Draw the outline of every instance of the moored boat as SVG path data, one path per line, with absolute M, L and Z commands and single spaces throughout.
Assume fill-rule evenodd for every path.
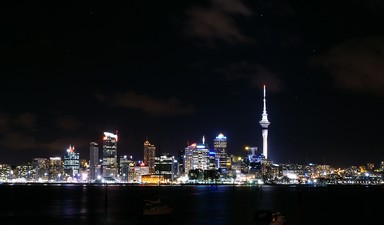
M 163 202 L 159 199 L 158 199 L 154 201 L 152 200 L 144 200 L 144 202 L 142 210 L 142 215 L 146 216 L 165 215 L 171 214 L 173 211 L 173 207 Z

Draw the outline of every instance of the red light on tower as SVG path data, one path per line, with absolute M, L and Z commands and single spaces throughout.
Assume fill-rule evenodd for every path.
M 74 152 L 74 146 L 71 146 L 71 144 L 67 150 L 67 152 Z

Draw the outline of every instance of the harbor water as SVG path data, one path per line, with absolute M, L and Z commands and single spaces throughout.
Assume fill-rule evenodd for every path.
M 104 185 L 71 184 L 0 184 L 1 199 L 0 210 L 0 224 L 11 225 L 37 224 L 44 225 L 71 225 L 80 224 L 101 225 L 156 224 L 179 225 L 206 225 L 210 224 L 221 225 L 245 225 L 256 224 L 253 220 L 255 212 L 262 209 L 271 209 L 280 211 L 287 219 L 286 225 L 338 225 L 342 224 L 377 225 L 384 224 L 382 205 L 384 201 L 384 186 L 360 186 L 344 185 L 319 187 L 307 186 L 275 186 L 271 185 L 253 186 L 212 185 L 158 186 Z M 139 214 L 142 200 L 160 198 L 174 207 L 173 213 L 165 216 L 143 216 Z

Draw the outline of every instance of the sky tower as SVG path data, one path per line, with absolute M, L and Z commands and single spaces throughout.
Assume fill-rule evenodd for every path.
M 265 157 L 265 159 L 268 159 L 268 145 L 267 141 L 268 135 L 268 127 L 270 123 L 268 120 L 268 117 L 266 109 L 266 85 L 263 86 L 264 90 L 263 107 L 262 119 L 261 120 L 259 123 L 260 124 L 262 128 L 263 148 L 263 154 Z

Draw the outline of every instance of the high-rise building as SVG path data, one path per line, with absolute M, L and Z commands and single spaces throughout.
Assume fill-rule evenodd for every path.
M 201 144 L 197 144 L 195 143 L 185 148 L 185 153 L 184 160 L 183 164 L 185 165 L 185 173 L 188 174 L 190 170 L 203 170 L 201 171 L 212 169 L 211 167 L 209 150 L 208 146 L 205 142 L 205 137 L 203 136 Z
M 72 178 L 78 178 L 80 171 L 80 164 L 79 153 L 75 152 L 75 150 L 74 146 L 70 146 L 66 151 L 66 153 L 64 156 L 64 172 L 69 176 Z
M 99 174 L 99 150 L 98 143 L 94 142 L 91 142 L 90 145 L 90 152 L 89 171 L 89 180 L 92 181 L 96 180 Z
M 120 176 L 120 181 L 124 182 L 128 182 L 129 181 L 130 171 L 130 165 L 134 162 L 132 161 L 132 157 L 133 156 L 129 157 L 126 155 L 122 155 L 124 156 L 120 156 L 119 162 L 120 170 L 119 172 Z
M 245 150 L 249 152 L 246 160 L 247 168 L 247 173 L 253 174 L 260 173 L 262 170 L 262 162 L 264 159 L 265 158 L 263 154 L 257 154 L 257 147 L 251 147 L 247 146 L 246 148 L 245 146 Z
M 8 179 L 10 174 L 12 173 L 10 172 L 12 169 L 10 164 L 0 164 L 0 180 L 6 180 Z
M 118 136 L 119 135 L 108 132 L 104 132 L 103 141 L 103 152 L 102 173 L 103 177 L 111 177 L 116 178 L 118 175 L 118 171 L 117 152 L 117 148 Z
M 174 179 L 174 178 L 177 174 L 178 165 L 176 160 L 175 160 L 173 156 L 172 156 L 168 153 L 164 153 L 160 155 L 159 154 L 156 158 L 155 156 L 155 174 L 157 174 L 163 177 L 165 180 L 170 181 Z
M 270 123 L 268 120 L 268 115 L 266 109 L 266 87 L 264 84 L 264 91 L 263 106 L 262 120 L 258 123 L 261 125 L 262 129 L 263 147 L 262 145 L 263 153 L 265 159 L 268 159 L 268 127 Z
M 49 166 L 46 158 L 33 158 L 32 162 L 32 166 L 35 168 L 35 172 L 34 173 L 35 177 L 34 178 L 36 181 L 42 178 L 45 173 L 47 173 L 47 168 L 49 168 Z
M 194 151 L 196 147 L 196 143 L 192 143 L 194 144 L 189 145 L 186 147 L 185 148 L 183 159 L 184 171 L 182 171 L 186 174 L 188 174 L 191 169 L 192 171 L 193 159 L 193 151 Z
M 221 132 L 214 140 L 214 149 L 216 160 L 216 164 L 217 168 L 228 169 L 230 168 L 230 162 L 228 159 L 228 155 L 226 150 L 227 148 L 227 138 Z
M 47 177 L 48 175 L 48 180 L 53 181 L 60 181 L 63 179 L 64 169 L 63 162 L 61 158 L 62 157 L 49 157 L 48 162 L 48 170 Z M 74 168 L 69 170 L 69 171 L 73 172 L 73 175 L 71 175 L 71 178 L 74 177 L 77 179 L 78 179 L 80 172 L 80 167 L 79 165 L 78 169 L 76 165 L 74 165 Z M 76 158 L 78 158 L 79 154 L 79 153 L 75 154 L 74 155 L 74 164 L 75 164 L 76 164 Z M 66 179 L 65 176 L 64 179 Z
M 177 160 L 179 168 L 178 171 L 179 173 L 184 174 L 185 172 L 184 158 L 185 156 L 185 149 L 181 149 L 180 151 L 179 149 L 177 156 Z
M 149 169 L 149 173 L 151 174 L 155 173 L 155 163 L 156 147 L 147 140 L 144 143 L 144 153 L 143 162 Z

